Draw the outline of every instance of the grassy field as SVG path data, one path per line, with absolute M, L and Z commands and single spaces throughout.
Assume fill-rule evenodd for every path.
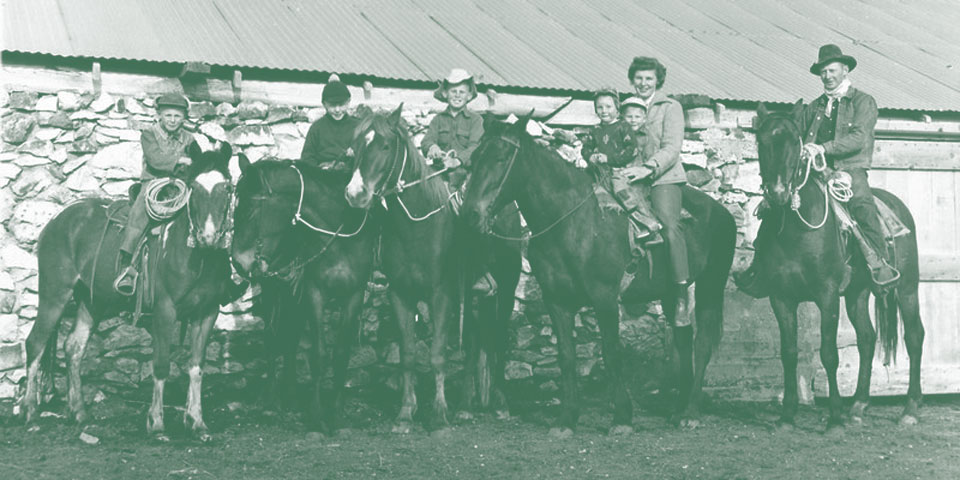
M 206 419 L 215 439 L 207 445 L 185 437 L 180 420 L 182 413 L 171 406 L 166 413 L 171 442 L 163 444 L 145 435 L 146 391 L 131 398 L 109 400 L 89 407 L 94 420 L 82 430 L 100 440 L 95 446 L 80 441 L 80 428 L 52 415 L 41 419 L 39 432 L 28 432 L 18 417 L 0 417 L 0 473 L 4 479 L 125 478 L 163 479 L 318 478 L 646 478 L 769 479 L 773 478 L 960 479 L 960 398 L 928 398 L 917 427 L 897 427 L 902 400 L 875 402 L 862 425 L 849 425 L 841 437 L 824 437 L 825 407 L 801 407 L 796 430 L 781 433 L 773 429 L 780 407 L 771 403 L 709 401 L 702 428 L 686 431 L 668 423 L 665 405 L 653 397 L 640 399 L 634 424 L 637 433 L 622 438 L 605 435 L 612 416 L 600 397 L 589 397 L 575 437 L 559 440 L 546 434 L 557 408 L 532 402 L 515 406 L 512 419 L 501 420 L 489 415 L 455 423 L 448 435 L 440 439 L 421 429 L 402 436 L 389 432 L 395 407 L 375 406 L 383 395 L 355 393 L 349 404 L 348 417 L 353 428 L 336 436 L 315 438 L 306 433 L 296 414 L 269 414 L 252 404 L 228 398 L 206 398 Z

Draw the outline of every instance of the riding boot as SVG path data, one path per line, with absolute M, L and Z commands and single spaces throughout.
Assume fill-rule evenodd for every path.
M 628 212 L 629 217 L 632 223 L 637 227 L 634 231 L 636 232 L 636 239 L 646 245 L 653 245 L 663 243 L 663 239 L 660 233 L 662 227 L 660 223 L 653 218 L 645 215 L 635 208 L 631 208 Z
M 689 282 L 681 282 L 676 285 L 676 309 L 674 326 L 679 327 L 691 326 L 692 322 L 691 316 L 689 310 Z
M 113 287 L 116 292 L 125 296 L 132 296 L 135 292 L 136 282 L 139 274 L 132 264 L 133 263 L 132 254 L 121 249 L 120 254 L 120 265 L 123 266 L 120 273 L 113 283 Z
M 874 286 L 874 290 L 881 291 L 900 279 L 900 272 L 888 263 L 878 252 L 871 247 L 862 235 L 856 234 L 855 236 L 859 242 L 866 262 L 869 269 Z

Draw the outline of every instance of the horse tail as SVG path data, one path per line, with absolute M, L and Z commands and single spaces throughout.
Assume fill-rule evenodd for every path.
M 890 365 L 891 362 L 895 362 L 899 337 L 899 329 L 898 325 L 900 320 L 899 310 L 900 304 L 899 297 L 897 289 L 893 289 L 875 298 L 875 319 L 880 345 L 878 355 L 883 355 L 884 365 Z
M 723 331 L 723 311 L 724 295 L 734 257 L 737 233 L 736 222 L 728 210 L 718 204 L 711 206 L 709 227 L 710 243 L 705 268 L 696 279 L 695 297 L 698 332 L 703 332 L 710 338 L 714 347 L 719 345 Z

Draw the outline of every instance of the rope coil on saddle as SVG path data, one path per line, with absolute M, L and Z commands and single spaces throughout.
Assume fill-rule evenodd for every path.
M 812 155 L 803 154 L 806 159 L 805 171 L 803 181 L 794 189 L 791 199 L 791 209 L 796 212 L 797 216 L 807 227 L 815 230 L 820 228 L 825 224 L 829 214 L 828 204 L 830 196 L 842 203 L 846 203 L 853 197 L 852 178 L 845 172 L 840 172 L 833 178 L 825 182 L 817 182 L 824 196 L 824 215 L 822 220 L 815 225 L 807 221 L 802 215 L 799 210 L 801 203 L 799 192 L 808 182 L 811 170 L 817 172 L 822 173 L 828 170 L 824 152 L 821 150 Z
M 149 181 L 144 187 L 145 202 L 147 212 L 150 218 L 155 221 L 163 221 L 168 220 L 184 207 L 188 204 L 191 192 L 186 183 L 182 180 L 175 178 L 160 178 Z M 173 186 L 173 192 L 170 192 L 169 186 Z M 160 198 L 162 193 L 165 198 Z

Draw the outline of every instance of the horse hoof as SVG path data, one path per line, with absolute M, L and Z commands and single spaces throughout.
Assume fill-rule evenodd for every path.
M 456 414 L 456 419 L 462 421 L 469 421 L 474 420 L 474 416 L 471 412 L 467 411 L 461 411 Z
M 437 439 L 449 439 L 452 435 L 452 429 L 448 427 L 444 427 L 434 431 L 431 433 L 431 437 Z
M 629 425 L 617 425 L 612 427 L 609 431 L 609 436 L 623 436 L 632 435 L 634 432 L 634 428 Z
M 851 423 L 859 426 L 860 425 L 864 424 L 863 416 L 854 415 L 850 417 L 850 419 Z
M 917 417 L 909 414 L 904 414 L 899 421 L 899 426 L 912 426 L 917 425 L 919 421 Z
M 321 442 L 325 439 L 325 435 L 323 433 L 315 431 L 311 431 L 306 434 L 306 439 L 311 442 Z
M 154 439 L 158 442 L 163 443 L 169 443 L 170 439 L 167 435 L 162 433 L 159 433 L 154 435 Z
M 409 423 L 403 422 L 396 425 L 392 428 L 392 432 L 398 434 L 409 434 L 411 430 L 411 426 Z
M 498 420 L 509 420 L 512 418 L 508 410 L 498 410 L 497 409 L 496 414 Z
M 549 434 L 552 437 L 558 439 L 567 439 L 572 437 L 573 433 L 572 429 L 564 427 L 554 427 L 550 429 Z
M 27 430 L 28 433 L 35 433 L 40 431 L 40 426 L 36 424 L 29 426 Z
M 697 428 L 701 425 L 699 420 L 695 418 L 685 418 L 681 420 L 680 425 L 681 428 L 688 429 L 692 430 Z

